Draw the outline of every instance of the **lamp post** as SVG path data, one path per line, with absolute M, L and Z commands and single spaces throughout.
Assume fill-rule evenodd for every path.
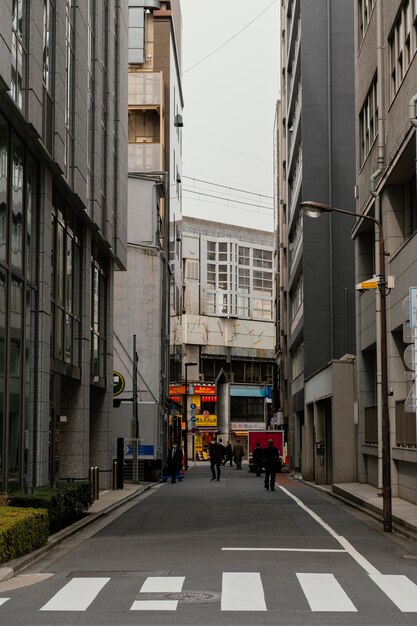
M 185 469 L 188 470 L 188 405 L 188 367 L 195 366 L 198 364 L 195 362 L 188 362 L 184 364 L 185 370 L 185 395 L 184 393 L 185 400 L 184 404 L 185 404 L 184 408 L 185 420 L 185 430 L 184 449 L 185 465 Z
M 378 280 L 378 287 L 380 294 L 381 321 L 380 325 L 381 367 L 382 413 L 382 485 L 383 507 L 383 529 L 387 532 L 392 532 L 392 509 L 390 451 L 390 425 L 388 405 L 388 378 L 387 345 L 386 302 L 385 250 L 382 223 L 377 219 L 366 214 L 355 213 L 316 202 L 304 201 L 299 205 L 306 215 L 313 218 L 319 217 L 323 213 L 341 213 L 353 217 L 370 220 L 378 227 L 379 233 L 378 249 L 379 253 L 379 264 L 380 274 Z

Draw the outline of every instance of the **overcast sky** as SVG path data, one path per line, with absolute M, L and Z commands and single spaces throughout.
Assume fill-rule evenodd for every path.
M 273 0 L 241 0 L 235 3 L 224 0 L 181 0 L 183 23 L 183 84 L 185 101 L 183 139 L 183 214 L 192 216 L 268 230 L 273 229 L 273 211 L 265 207 L 273 207 L 273 133 L 275 109 L 279 86 L 279 0 L 266 10 Z M 201 195 L 204 194 L 241 200 L 247 204 L 239 204 Z M 228 189 L 234 187 L 270 197 L 263 197 Z M 228 187 L 215 186 L 191 179 L 199 179 Z M 221 45 L 220 50 L 203 61 L 199 62 Z M 222 46 L 242 29 L 245 29 L 228 43 Z M 262 204 L 261 208 L 249 204 Z

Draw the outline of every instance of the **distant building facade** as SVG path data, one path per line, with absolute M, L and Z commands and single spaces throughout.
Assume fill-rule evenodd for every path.
M 271 398 L 274 367 L 274 336 L 273 233 L 183 216 L 181 230 L 184 283 L 182 316 L 172 323 L 171 342 L 173 346 L 181 346 L 181 359 L 171 362 L 171 378 L 182 419 L 185 425 L 185 402 L 189 403 L 187 414 L 190 421 L 192 404 L 197 414 L 195 423 L 198 430 L 194 438 L 189 431 L 188 452 L 191 459 L 196 452 L 205 452 L 211 439 L 218 433 L 234 442 L 238 437 L 246 445 L 249 429 L 264 429 L 276 423 Z M 181 389 L 187 381 L 188 390 Z
M 0 29 L 0 490 L 31 489 L 37 485 L 57 482 L 61 478 L 86 478 L 91 464 L 111 470 L 110 419 L 112 409 L 113 297 L 113 272 L 126 266 L 126 216 L 127 114 L 127 83 L 123 69 L 126 56 L 126 9 L 118 2 L 31 0 L 6 0 L 2 3 Z M 111 474 L 103 474 L 103 486 Z
M 140 456 L 141 473 L 146 479 L 159 477 L 165 455 L 168 432 L 170 291 L 173 299 L 181 292 L 181 269 L 178 228 L 181 217 L 181 196 L 183 101 L 181 74 L 181 41 L 182 29 L 180 3 L 175 1 L 165 2 L 154 0 L 129 0 L 128 127 L 128 257 L 127 272 L 115 278 L 115 371 L 122 375 L 126 383 L 125 390 L 115 398 L 113 417 L 114 437 L 139 438 L 141 443 Z M 133 397 L 133 378 L 137 366 L 137 398 Z M 133 335 L 137 341 L 137 365 L 133 361 Z
M 288 427 L 289 462 L 294 469 L 301 469 L 307 478 L 325 483 L 356 476 L 356 462 L 351 447 L 356 451 L 356 434 L 353 419 L 354 372 L 351 358 L 340 361 L 346 355 L 355 354 L 354 246 L 350 236 L 355 220 L 335 214 L 323 216 L 320 220 L 311 220 L 299 210 L 301 200 L 313 200 L 355 212 L 354 185 L 355 181 L 354 54 L 354 2 L 329 2 L 325 0 L 286 0 L 281 3 L 281 99 L 277 107 L 275 127 L 276 249 L 278 276 L 277 302 L 276 351 L 279 383 L 277 391 L 284 420 Z M 343 387 L 343 379 L 350 381 Z M 340 463 L 341 455 L 347 463 Z

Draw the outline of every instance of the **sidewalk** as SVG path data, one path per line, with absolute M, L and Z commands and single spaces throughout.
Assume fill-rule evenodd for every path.
M 356 506 L 378 520 L 382 520 L 383 504 L 382 498 L 378 493 L 378 489 L 368 484 L 354 483 L 337 484 L 322 486 L 306 481 L 302 481 L 311 486 L 317 488 Z M 417 506 L 409 502 L 397 497 L 392 497 L 392 513 L 393 529 L 397 532 L 404 535 L 408 538 L 417 541 Z
M 137 484 L 125 483 L 123 490 L 104 490 L 99 493 L 99 497 L 90 508 L 86 516 L 69 526 L 50 536 L 46 545 L 28 554 L 0 566 L 0 581 L 6 580 L 14 576 L 22 569 L 54 548 L 61 543 L 108 514 L 121 505 L 148 490 L 157 483 L 145 483 Z

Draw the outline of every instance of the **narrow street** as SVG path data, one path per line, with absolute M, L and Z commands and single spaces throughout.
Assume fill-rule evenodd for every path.
M 220 482 L 210 480 L 209 466 L 192 467 L 183 483 L 157 485 L 49 553 L 13 579 L 0 584 L 0 622 L 5 625 L 132 624 L 406 624 L 417 609 L 417 577 L 415 545 L 395 535 L 383 534 L 380 525 L 329 496 L 283 474 L 279 475 L 276 492 L 265 491 L 262 478 L 249 473 L 245 465 L 241 472 L 229 466 L 223 468 Z

